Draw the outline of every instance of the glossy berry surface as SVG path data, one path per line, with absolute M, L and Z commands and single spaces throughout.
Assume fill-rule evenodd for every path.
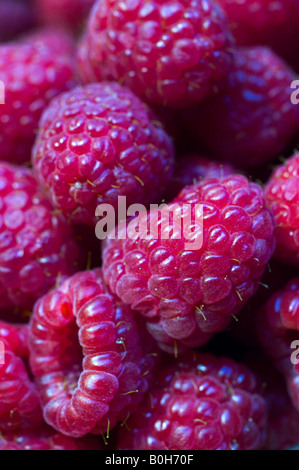
M 187 124 L 194 139 L 200 142 L 213 157 L 232 163 L 239 167 L 253 167 L 257 165 L 261 165 L 278 157 L 295 134 L 298 127 L 298 107 L 291 102 L 291 84 L 295 78 L 294 72 L 276 55 L 269 49 L 262 47 L 255 47 L 244 49 L 239 49 L 234 57 L 234 67 L 224 84 L 223 92 L 210 100 L 186 113 Z
M 142 404 L 138 412 L 129 419 L 127 427 L 120 431 L 120 437 L 119 448 L 125 450 L 247 450 L 259 449 L 263 442 L 266 419 L 266 408 L 264 400 L 258 393 L 257 382 L 254 375 L 244 366 L 240 365 L 229 359 L 219 359 L 213 356 L 194 352 L 164 369 L 160 374 L 156 385 Z
M 64 34 L 56 32 L 56 40 L 62 44 L 58 55 L 56 48 L 52 48 L 48 40 L 43 41 L 41 34 L 39 41 L 33 41 L 28 38 L 12 43 L 0 44 L 0 79 L 5 85 L 5 104 L 1 103 L 0 130 L 1 160 L 6 160 L 15 163 L 24 163 L 30 161 L 30 155 L 40 117 L 43 111 L 54 97 L 63 91 L 70 89 L 74 84 L 74 66 L 72 54 L 65 54 L 63 45 L 66 39 Z
M 80 260 L 83 247 L 80 251 L 73 236 L 71 227 L 64 221 L 59 213 L 54 212 L 50 203 L 38 189 L 36 180 L 33 175 L 31 170 L 7 164 L 1 162 L 0 167 L 0 291 L 0 308 L 5 314 L 5 318 L 13 319 L 13 307 L 30 310 L 37 299 L 48 291 L 61 277 L 74 273 L 80 267 Z
M 23 342 L 24 340 L 21 327 L 10 325 L 0 321 L 0 432 L 13 432 L 21 429 L 26 430 L 34 429 L 42 424 L 42 413 L 39 401 L 39 397 L 35 386 L 31 380 L 24 363 L 20 356 L 26 353 L 27 346 Z
M 288 159 L 274 171 L 265 188 L 265 193 L 267 204 L 274 217 L 275 223 L 275 232 L 277 243 L 276 256 L 284 261 L 299 267 L 299 154 L 296 154 Z
M 128 87 L 151 103 L 180 107 L 197 102 L 218 91 L 222 81 L 230 68 L 232 60 L 232 48 L 233 44 L 224 15 L 215 3 L 209 0 L 152 0 L 145 2 L 138 0 L 100 0 L 94 5 L 88 24 L 86 37 L 89 60 L 97 77 L 117 81 Z
M 283 290 L 279 291 L 270 298 L 257 317 L 257 333 L 266 353 L 272 358 L 276 366 L 285 377 L 287 383 L 290 396 L 295 407 L 299 412 L 299 369 L 298 365 L 299 311 L 299 279 L 298 278 L 289 282 Z
M 168 197 L 172 196 L 173 199 L 184 187 L 194 185 L 202 180 L 206 178 L 219 178 L 228 176 L 237 172 L 236 171 L 233 166 L 227 163 L 219 162 L 210 159 L 204 156 L 193 154 L 185 155 L 176 160 L 174 177 L 168 191 Z
M 28 357 L 29 353 L 28 344 L 28 324 L 12 324 L 4 321 L 0 321 L 0 338 L 3 346 L 4 344 L 4 349 L 10 350 L 18 356 L 23 358 Z
M 131 239 L 129 229 L 116 240 L 107 240 L 103 250 L 104 275 L 112 290 L 126 303 L 143 314 L 147 318 L 148 328 L 163 348 L 174 353 L 178 346 L 191 348 L 204 344 L 213 334 L 226 328 L 232 316 L 240 311 L 244 304 L 256 291 L 261 277 L 274 249 L 273 225 L 271 216 L 266 207 L 262 188 L 240 175 L 233 175 L 223 178 L 208 178 L 190 187 L 185 188 L 168 208 L 174 215 L 171 219 L 167 211 L 161 211 L 160 216 L 153 212 L 143 215 L 136 239 Z M 181 208 L 185 206 L 189 208 L 187 212 Z M 194 232 L 190 235 L 190 226 Z
M 139 332 L 130 309 L 112 296 L 103 284 L 101 270 L 78 273 L 64 282 L 60 287 L 38 301 L 35 306 L 30 328 L 30 363 L 40 395 L 45 420 L 50 425 L 63 434 L 75 437 L 81 437 L 89 433 L 97 434 L 108 433 L 120 421 L 125 420 L 130 413 L 135 410 L 148 388 L 157 354 L 152 343 Z
M 54 100 L 42 116 L 37 139 L 33 152 L 33 163 L 40 182 L 47 192 L 55 207 L 61 210 L 64 215 L 76 223 L 94 224 L 96 207 L 100 204 L 107 203 L 117 206 L 119 196 L 126 196 L 127 206 L 134 202 L 149 203 L 160 197 L 172 177 L 173 165 L 173 148 L 172 141 L 164 131 L 160 122 L 155 120 L 149 109 L 130 91 L 118 84 L 100 83 L 76 88 Z

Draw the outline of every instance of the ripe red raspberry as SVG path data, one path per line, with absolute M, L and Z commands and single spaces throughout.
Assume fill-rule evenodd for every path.
M 246 46 L 257 45 L 266 45 L 272 48 L 281 56 L 292 63 L 298 63 L 298 59 L 299 35 L 298 31 L 299 13 L 299 4 L 298 0 L 255 0 L 253 3 L 252 0 L 217 0 L 217 2 L 223 9 L 227 16 L 230 28 L 238 45 Z
M 157 200 L 171 179 L 173 166 L 173 149 L 172 142 L 159 122 L 155 120 L 148 108 L 130 91 L 117 84 L 103 83 L 79 87 L 55 99 L 44 113 L 40 123 L 39 133 L 33 152 L 33 162 L 41 184 L 46 189 L 54 205 L 67 217 L 76 222 L 95 224 L 95 209 L 99 204 L 108 203 L 117 206 L 119 196 L 127 196 L 127 205 L 138 202 L 145 203 Z
M 277 241 L 276 256 L 282 260 L 299 267 L 299 152 L 292 157 L 285 161 L 285 163 L 277 168 L 274 172 L 265 188 L 266 201 L 274 217 L 275 223 L 275 233 Z
M 230 68 L 232 59 L 232 42 L 225 16 L 215 3 L 210 0 L 150 0 L 145 3 L 141 0 L 100 0 L 94 6 L 89 20 L 86 39 L 90 62 L 96 75 L 105 79 L 118 81 L 128 87 L 151 103 L 181 107 L 197 102 L 218 91 L 219 86 Z
M 298 108 L 291 103 L 291 83 L 295 79 L 295 75 L 282 60 L 269 49 L 261 47 L 238 50 L 235 56 L 235 65 L 225 82 L 223 92 L 210 100 L 186 112 L 186 119 L 194 139 L 199 141 L 212 156 L 232 163 L 239 167 L 251 167 L 262 164 L 279 156 L 294 135 L 298 126 Z
M 12 40 L 14 37 L 30 28 L 34 22 L 33 12 L 31 7 L 18 0 L 0 0 L 0 42 L 5 41 Z
M 11 432 L 21 429 L 32 429 L 40 425 L 42 421 L 42 414 L 37 389 L 30 379 L 23 360 L 19 356 L 25 353 L 26 346 L 21 343 L 22 337 L 19 333 L 18 328 L 0 321 L 0 414 L 0 432 Z
M 214 161 L 216 160 L 211 160 L 203 156 L 195 154 L 191 154 L 182 157 L 176 161 L 175 172 L 174 178 L 168 190 L 167 198 L 171 199 L 175 197 L 184 187 L 193 185 L 205 178 L 218 178 L 228 176 L 237 172 L 230 164 Z
M 34 0 L 37 19 L 41 22 L 52 25 L 61 25 L 70 28 L 75 31 L 79 29 L 84 23 L 95 0 Z
M 298 356 L 299 337 L 299 278 L 288 283 L 283 290 L 279 291 L 270 298 L 257 317 L 256 321 L 258 337 L 266 353 L 273 359 L 278 370 L 284 374 L 287 383 L 290 396 L 295 407 L 299 410 L 299 375 Z
M 111 295 L 103 283 L 101 269 L 93 271 L 87 271 L 77 274 L 63 283 L 60 288 L 50 293 L 36 303 L 30 327 L 30 363 L 40 395 L 46 422 L 63 434 L 78 437 L 91 433 L 95 434 L 108 433 L 120 421 L 125 420 L 131 412 L 135 410 L 148 388 L 157 354 L 151 341 L 138 330 L 131 310 Z
M 58 55 L 56 47 L 52 48 L 47 35 L 44 43 L 41 35 L 38 42 L 27 38 L 19 42 L 0 45 L 0 79 L 5 85 L 5 104 L 1 104 L 0 129 L 1 160 L 5 160 L 15 163 L 23 163 L 30 160 L 30 154 L 39 120 L 43 110 L 53 98 L 61 92 L 70 89 L 74 84 L 73 76 L 74 72 L 74 62 L 71 54 L 65 54 L 65 34 L 57 32 L 57 42 L 61 42 L 61 51 Z
M 172 219 L 167 211 L 160 211 L 160 222 L 155 222 L 156 212 L 148 212 L 141 220 L 139 232 L 134 240 L 121 233 L 122 240 L 107 240 L 103 250 L 104 275 L 112 290 L 126 303 L 143 314 L 147 318 L 149 330 L 164 349 L 172 352 L 178 347 L 196 347 L 206 342 L 214 333 L 224 329 L 229 323 L 232 316 L 240 311 L 244 304 L 256 291 L 265 266 L 274 251 L 273 225 L 271 216 L 266 207 L 262 188 L 241 175 L 232 175 L 227 177 L 206 179 L 193 186 L 185 188 L 168 208 L 174 214 Z M 190 220 L 195 229 L 195 241 L 203 236 L 202 248 L 185 246 L 190 240 L 187 230 L 190 226 Z M 203 220 L 195 220 L 195 214 L 203 207 Z M 188 217 L 188 212 L 182 212 L 183 204 L 192 210 L 192 217 Z
M 80 268 L 80 253 L 69 226 L 59 213 L 54 212 L 50 203 L 38 189 L 36 181 L 31 171 L 21 167 L 15 167 L 5 163 L 0 163 L 0 257 L 0 310 L 8 310 L 12 314 L 13 307 L 30 310 L 34 302 L 51 288 L 59 278 L 73 273 Z
M 55 432 L 49 427 L 43 425 L 42 427 L 34 431 L 28 432 L 20 432 L 0 434 L 0 450 L 4 450 L 8 451 L 15 450 L 29 450 L 33 451 L 50 450 L 103 450 L 103 446 L 99 440 L 91 437 L 88 437 L 80 439 L 74 439 Z
M 136 414 L 129 419 L 125 428 L 120 433 L 119 449 L 126 450 L 248 450 L 259 449 L 262 445 L 265 433 L 266 415 L 266 408 L 264 400 L 258 393 L 258 385 L 254 374 L 241 364 L 237 364 L 232 360 L 193 352 L 163 370 L 157 379 L 156 385 L 147 396 Z

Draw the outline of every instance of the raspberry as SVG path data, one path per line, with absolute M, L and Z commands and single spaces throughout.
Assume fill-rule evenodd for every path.
M 212 156 L 243 167 L 251 167 L 265 163 L 279 156 L 294 135 L 298 126 L 298 108 L 291 103 L 291 84 L 295 76 L 285 63 L 270 50 L 262 47 L 237 50 L 235 57 L 235 65 L 225 82 L 223 92 L 205 103 L 186 112 L 186 118 L 192 137 L 200 142 Z
M 67 217 L 76 222 L 95 224 L 95 211 L 98 204 L 108 203 L 116 207 L 118 202 L 118 196 L 126 196 L 128 205 L 138 202 L 144 203 L 158 199 L 171 179 L 173 164 L 173 148 L 172 143 L 159 122 L 155 121 L 148 108 L 128 90 L 117 84 L 103 83 L 79 87 L 55 99 L 44 113 L 40 123 L 40 128 L 36 144 L 33 151 L 33 162 L 41 184 L 46 188 L 53 203 Z
M 256 321 L 257 334 L 266 353 L 273 359 L 278 370 L 285 376 L 290 396 L 295 407 L 299 410 L 299 367 L 292 360 L 292 353 L 297 353 L 293 346 L 293 341 L 297 342 L 295 347 L 298 349 L 299 327 L 299 278 L 297 278 L 287 284 L 283 290 L 279 291 L 270 298 L 259 314 Z
M 287 60 L 299 64 L 297 59 L 299 43 L 298 25 L 299 19 L 299 0 L 257 0 L 253 1 L 249 0 L 216 0 L 226 13 L 231 30 L 238 45 L 247 46 L 258 45 L 262 44 L 270 47 Z
M 274 172 L 265 188 L 266 201 L 274 217 L 276 226 L 275 231 L 277 242 L 276 256 L 282 260 L 299 267 L 299 213 L 298 209 L 299 205 L 299 152 L 292 157 L 285 161 L 285 163 L 277 168 Z
M 34 450 L 36 451 L 47 450 L 103 450 L 103 446 L 93 438 L 90 437 L 82 439 L 74 439 L 63 435 L 54 431 L 46 426 L 43 426 L 37 430 L 30 432 L 26 432 L 8 433 L 0 435 L 0 450 Z
M 60 214 L 53 212 L 50 204 L 43 194 L 39 192 L 36 181 L 31 171 L 20 167 L 15 167 L 5 163 L 0 163 L 0 215 L 1 219 L 0 230 L 0 307 L 2 311 L 6 309 L 12 314 L 11 309 L 15 307 L 30 310 L 34 302 L 54 285 L 58 278 L 74 273 L 81 265 L 77 266 L 81 257 L 70 227 L 62 218 Z
M 0 42 L 5 41 L 12 40 L 14 37 L 30 28 L 33 25 L 34 21 L 32 9 L 27 5 L 17 0 L 0 0 Z
M 89 53 L 89 60 L 96 76 L 111 80 L 115 80 L 128 87 L 151 103 L 166 105 L 173 107 L 184 107 L 217 92 L 223 78 L 230 68 L 232 60 L 232 41 L 224 15 L 215 3 L 210 0 L 150 0 L 145 3 L 141 0 L 100 0 L 94 5 L 87 28 L 86 40 Z
M 42 421 L 42 413 L 36 388 L 29 378 L 25 365 L 19 355 L 24 354 L 25 345 L 22 345 L 22 337 L 17 328 L 0 321 L 0 337 L 1 345 L 4 345 L 4 357 L 0 356 L 0 431 L 12 432 L 15 430 L 33 428 L 40 425 Z
M 94 0 L 35 0 L 36 15 L 38 19 L 46 24 L 55 25 L 59 24 L 59 25 L 68 27 L 75 31 L 83 25 L 94 2 Z
M 181 157 L 176 163 L 174 178 L 168 192 L 168 197 L 166 198 L 172 199 L 186 186 L 190 186 L 196 184 L 196 181 L 200 181 L 206 178 L 222 177 L 231 175 L 236 172 L 232 166 L 226 163 L 223 163 L 212 160 L 200 155 L 192 154 Z
M 227 327 L 232 316 L 239 312 L 245 303 L 256 291 L 265 266 L 274 251 L 273 225 L 271 216 L 266 207 L 262 188 L 241 175 L 232 175 L 224 178 L 209 178 L 199 182 L 194 186 L 185 188 L 168 208 L 174 214 L 172 220 L 166 211 L 160 210 L 160 222 L 152 222 L 156 213 L 150 212 L 141 218 L 140 229 L 135 240 L 129 239 L 107 240 L 103 250 L 104 275 L 112 290 L 126 303 L 146 316 L 149 329 L 164 350 L 172 351 L 179 347 L 197 347 L 206 342 L 215 333 Z M 186 241 L 192 240 L 187 231 L 190 225 L 194 224 L 195 234 L 203 235 L 202 248 L 186 246 Z M 198 204 L 203 208 L 203 222 L 194 220 Z M 192 217 L 188 217 L 185 212 L 181 212 L 183 204 L 191 207 Z M 182 219 L 183 234 L 180 228 Z M 121 231 L 120 237 L 126 238 Z
M 271 386 L 270 390 L 268 392 L 267 401 L 269 407 L 268 420 L 267 439 L 265 447 L 266 450 L 286 450 L 298 444 L 299 440 L 299 413 L 292 405 L 286 389 L 279 375 L 277 384 Z M 272 397 L 268 397 L 271 393 Z
M 60 288 L 50 293 L 36 303 L 30 327 L 30 363 L 40 395 L 46 422 L 63 434 L 78 437 L 91 433 L 95 434 L 108 433 L 120 421 L 125 420 L 130 413 L 135 410 L 148 388 L 157 354 L 150 349 L 154 346 L 143 333 L 139 333 L 131 310 L 113 297 L 103 284 L 101 270 L 87 271 L 77 274 L 63 283 Z
M 23 357 L 28 357 L 29 353 L 28 346 L 28 325 L 19 325 L 15 324 L 13 325 L 3 321 L 0 321 L 0 338 L 6 349 L 7 349 L 13 352 L 18 356 Z
M 168 367 L 160 373 L 155 387 L 143 402 L 137 413 L 128 420 L 126 429 L 120 432 L 119 448 L 125 450 L 251 450 L 260 448 L 264 439 L 266 419 L 266 408 L 264 400 L 258 393 L 258 386 L 255 376 L 244 366 L 229 359 L 217 358 L 211 355 L 194 352 Z
M 35 29 L 28 34 L 22 37 L 23 43 L 29 44 L 35 46 L 37 49 L 42 50 L 47 47 L 63 56 L 71 57 L 74 53 L 75 45 L 73 37 L 67 31 L 63 29 L 59 29 L 49 26 Z
M 102 82 L 102 76 L 96 77 L 94 73 L 93 68 L 89 61 L 88 54 L 88 50 L 85 36 L 83 36 L 79 42 L 77 52 L 77 61 L 76 66 L 77 70 L 77 74 L 81 83 L 86 84 L 96 82 Z
M 64 53 L 65 34 L 57 33 L 57 42 L 61 42 L 61 53 L 57 54 L 56 47 L 52 48 L 47 35 L 44 43 L 41 35 L 38 42 L 27 38 L 19 42 L 0 45 L 0 80 L 5 84 L 5 104 L 1 104 L 0 130 L 1 160 L 6 160 L 15 163 L 23 163 L 29 160 L 32 146 L 34 142 L 36 129 L 43 110 L 53 98 L 61 92 L 67 90 L 73 86 L 74 65 L 72 56 Z

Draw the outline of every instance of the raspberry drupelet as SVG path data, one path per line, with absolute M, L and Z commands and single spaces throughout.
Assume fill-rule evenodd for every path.
M 1 321 L 0 324 L 0 424 L 0 436 L 2 432 L 12 432 L 21 430 L 25 431 L 31 430 L 41 425 L 42 421 L 42 411 L 40 405 L 38 391 L 29 376 L 24 362 L 21 357 L 27 354 L 27 345 L 23 343 L 24 339 L 23 335 L 25 327 L 14 326 Z
M 256 327 L 258 336 L 265 351 L 274 361 L 277 368 L 285 377 L 288 388 L 289 394 L 295 407 L 299 412 L 299 380 L 298 351 L 297 353 L 299 341 L 299 277 L 289 282 L 283 290 L 279 291 L 270 298 L 259 314 L 256 319 Z
M 167 198 L 173 199 L 184 187 L 196 184 L 196 181 L 200 181 L 206 178 L 228 176 L 237 172 L 236 171 L 233 166 L 227 163 L 212 160 L 204 156 L 195 154 L 188 154 L 181 157 L 176 161 L 174 177 L 167 193 Z
M 109 292 L 103 282 L 101 269 L 76 274 L 64 282 L 61 287 L 48 294 L 36 303 L 31 321 L 29 342 L 30 348 L 30 363 L 40 395 L 45 420 L 50 425 L 63 434 L 75 437 L 81 437 L 89 433 L 109 435 L 109 431 L 120 421 L 126 420 L 130 413 L 134 411 L 148 389 L 158 357 L 154 343 L 146 332 L 138 328 L 132 312 L 129 307 L 123 304 Z
M 61 43 L 60 53 L 58 55 L 56 48 L 52 48 L 47 35 L 44 42 L 41 33 L 38 41 L 25 38 L 17 42 L 0 45 L 0 80 L 5 84 L 5 104 L 1 104 L 0 129 L 0 142 L 1 148 L 0 159 L 15 163 L 22 163 L 30 161 L 31 149 L 33 145 L 36 131 L 41 114 L 53 98 L 63 91 L 70 89 L 74 86 L 74 61 L 72 55 L 66 53 L 66 48 L 62 45 L 70 39 L 65 34 L 56 31 L 56 41 Z
M 4 346 L 4 350 L 7 349 L 12 351 L 18 356 L 23 358 L 27 358 L 29 354 L 28 343 L 28 333 L 29 333 L 27 324 L 11 324 L 7 322 L 0 320 L 0 338 Z
M 276 255 L 281 260 L 299 267 L 299 175 L 299 152 L 287 160 L 274 171 L 265 189 L 266 202 L 274 217 L 275 223 L 275 234 L 277 242 Z
M 155 119 L 150 110 L 132 92 L 117 84 L 107 83 L 99 83 L 76 88 L 52 101 L 42 117 L 36 143 L 33 152 L 33 163 L 40 182 L 53 203 L 65 216 L 74 222 L 94 225 L 96 220 L 95 212 L 98 205 L 107 203 L 117 207 L 118 196 L 126 196 L 128 205 L 139 202 L 144 204 L 158 200 L 172 178 L 173 168 L 173 144 L 163 128 L 161 123 Z
M 248 450 L 259 449 L 263 443 L 265 435 L 266 413 L 266 405 L 259 392 L 258 383 L 253 373 L 244 366 L 226 358 L 217 358 L 211 355 L 193 352 L 178 360 L 162 370 L 157 379 L 156 384 L 144 400 L 137 413 L 130 418 L 123 429 L 119 431 L 119 441 L 118 448 L 122 450 Z
M 173 107 L 184 107 L 199 101 L 217 92 L 232 63 L 232 49 L 233 43 L 224 14 L 217 4 L 209 0 L 150 0 L 145 3 L 141 0 L 100 0 L 94 5 L 88 24 L 85 38 L 89 61 L 94 70 L 95 75 L 101 78 L 118 81 L 152 104 L 166 105 Z
M 31 170 L 21 167 L 14 166 L 1 162 L 0 167 L 0 218 L 0 309 L 3 314 L 3 318 L 13 320 L 13 313 L 14 307 L 24 310 L 30 310 L 37 299 L 55 285 L 58 279 L 71 274 L 79 270 L 84 248 L 80 252 L 69 225 L 60 214 L 54 211 L 50 203 L 39 190 L 36 180 Z
M 294 136 L 298 127 L 299 114 L 298 107 L 291 102 L 291 84 L 295 79 L 295 74 L 284 61 L 269 49 L 264 47 L 253 47 L 251 48 L 238 49 L 234 57 L 234 67 L 226 79 L 221 93 L 199 105 L 184 112 L 188 128 L 192 139 L 204 147 L 205 151 L 213 157 L 233 164 L 237 167 L 252 167 L 264 164 L 279 156 Z
M 137 236 L 132 237 L 126 228 L 122 227 L 117 240 L 106 240 L 103 250 L 103 268 L 105 279 L 111 289 L 126 303 L 146 317 L 148 328 L 163 349 L 173 353 L 178 349 L 197 347 L 208 341 L 213 334 L 226 328 L 232 317 L 240 311 L 244 304 L 256 291 L 261 277 L 274 249 L 273 223 L 271 215 L 265 206 L 265 201 L 262 187 L 250 182 L 243 175 L 232 175 L 221 178 L 208 178 L 184 189 L 168 208 L 168 211 L 149 212 L 142 216 Z M 202 245 L 192 245 L 192 235 L 190 238 L 190 227 L 194 229 L 193 242 L 201 242 L 202 236 Z M 190 208 L 186 213 L 184 207 Z M 174 214 L 171 219 L 169 212 Z

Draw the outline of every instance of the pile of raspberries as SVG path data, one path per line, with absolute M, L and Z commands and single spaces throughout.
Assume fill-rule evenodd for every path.
M 23 0 L 0 0 L 0 450 L 278 450 L 294 448 L 299 444 L 299 80 L 299 0 Z

